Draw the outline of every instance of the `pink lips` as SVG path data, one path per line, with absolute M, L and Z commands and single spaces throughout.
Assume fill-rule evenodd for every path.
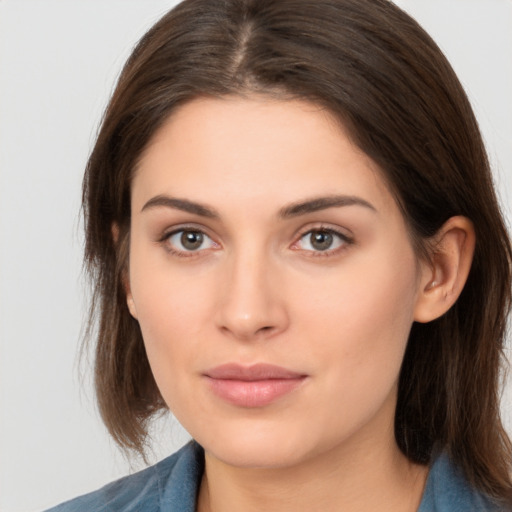
M 258 364 L 248 367 L 237 364 L 231 363 L 216 367 L 207 371 L 204 375 L 212 391 L 221 398 L 234 405 L 245 407 L 262 407 L 293 391 L 303 383 L 307 376 L 278 366 L 266 364 Z

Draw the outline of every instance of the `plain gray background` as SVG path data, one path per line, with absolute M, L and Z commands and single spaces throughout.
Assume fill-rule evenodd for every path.
M 104 107 L 122 65 L 136 41 L 175 2 L 167 0 L 0 0 L 0 437 L 0 512 L 33 512 L 91 490 L 132 470 L 109 440 L 95 410 L 87 364 L 78 366 L 78 343 L 85 305 L 85 290 L 81 278 L 82 235 L 79 214 L 81 176 Z M 418 19 L 445 51 L 469 94 L 487 143 L 502 203 L 508 219 L 512 219 L 512 0 L 403 0 L 396 2 Z M 155 461 L 172 452 L 188 438 L 176 423 L 168 421 L 155 426 L 158 442 L 151 460 Z M 509 382 L 502 406 L 508 427 L 512 432 L 512 395 Z

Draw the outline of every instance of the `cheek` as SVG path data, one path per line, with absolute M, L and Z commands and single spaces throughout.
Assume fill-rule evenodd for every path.
M 390 385 L 398 376 L 413 318 L 417 279 L 415 257 L 406 247 L 403 251 L 381 252 L 379 258 L 362 257 L 358 260 L 351 262 L 350 270 L 328 280 L 316 292 L 305 297 L 300 309 L 307 312 L 303 327 L 315 338 L 314 352 L 322 354 L 327 362 L 329 354 L 337 358 L 338 371 L 330 376 L 334 380 L 343 379 L 347 381 L 357 382 L 362 386 L 373 386 L 380 380 L 383 385 Z
M 197 355 L 202 349 L 199 344 L 205 323 L 211 318 L 212 286 L 208 281 L 212 279 L 205 275 L 194 276 L 174 270 L 165 257 L 153 250 L 148 250 L 134 246 L 132 250 L 130 264 L 130 282 L 138 319 L 141 329 L 148 357 L 155 379 L 167 402 L 170 395 L 168 391 L 181 384 L 182 379 L 174 378 L 187 370 L 193 370 L 196 363 Z

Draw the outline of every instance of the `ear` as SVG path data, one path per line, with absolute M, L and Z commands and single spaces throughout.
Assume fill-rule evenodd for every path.
M 130 314 L 137 320 L 137 315 L 135 305 L 131 291 L 129 276 L 129 271 L 125 268 L 122 272 L 121 279 L 123 288 L 125 292 L 127 304 Z M 116 246 L 119 238 L 120 229 L 118 224 L 114 222 L 111 227 L 112 237 Z
M 460 295 L 468 277 L 473 257 L 475 245 L 475 234 L 473 224 L 468 218 L 461 216 L 457 216 L 449 218 L 432 240 L 431 262 L 422 263 L 422 272 L 419 291 L 414 312 L 414 321 L 425 323 L 440 317 L 450 309 Z

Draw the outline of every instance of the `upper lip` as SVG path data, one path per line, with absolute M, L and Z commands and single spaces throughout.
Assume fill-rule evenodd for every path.
M 305 377 L 305 374 L 297 372 L 278 366 L 264 363 L 260 363 L 249 366 L 245 366 L 237 363 L 228 363 L 212 368 L 203 374 L 214 379 L 231 380 L 252 381 L 276 379 L 295 379 Z

